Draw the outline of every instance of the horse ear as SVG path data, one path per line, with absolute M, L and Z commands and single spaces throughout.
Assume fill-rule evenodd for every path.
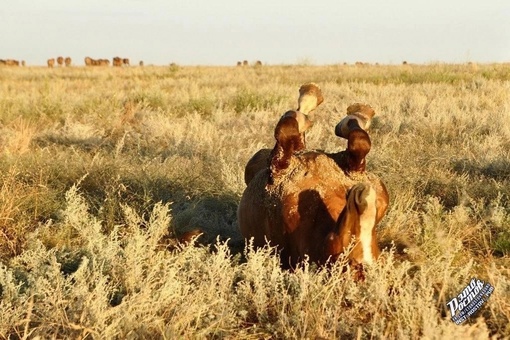
M 299 131 L 299 125 L 297 121 L 294 117 L 285 114 L 278 123 L 275 129 L 275 135 L 276 143 L 271 153 L 270 162 L 270 184 L 272 184 L 272 180 L 275 178 L 284 170 L 289 166 L 291 158 L 294 152 L 304 148 L 304 146 Z

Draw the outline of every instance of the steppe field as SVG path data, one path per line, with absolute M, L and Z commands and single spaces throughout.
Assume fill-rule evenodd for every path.
M 153 66 L 141 67 L 1 67 L 0 76 L 0 339 L 465 339 L 510 338 L 510 64 L 348 65 L 306 66 L 210 67 Z M 387 214 L 377 228 L 377 237 L 383 252 L 376 265 L 366 269 L 365 282 L 355 282 L 342 261 L 327 270 L 308 262 L 292 271 L 282 270 L 273 248 L 255 250 L 244 242 L 238 231 L 236 210 L 245 186 L 243 178 L 244 165 L 256 150 L 274 147 L 274 128 L 280 116 L 289 109 L 296 109 L 299 86 L 310 81 L 321 86 L 325 100 L 314 113 L 314 126 L 307 133 L 307 147 L 332 152 L 345 149 L 346 141 L 335 136 L 334 129 L 352 102 L 369 103 L 377 112 L 370 130 L 372 148 L 367 157 L 367 170 L 383 178 L 391 197 Z M 452 322 L 447 302 L 461 293 L 474 277 L 494 286 L 494 291 L 478 312 L 459 325 Z M 179 244 L 178 239 L 197 229 L 205 233 L 193 242 Z

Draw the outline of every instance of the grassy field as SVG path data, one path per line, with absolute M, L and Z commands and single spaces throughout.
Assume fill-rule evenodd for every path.
M 246 339 L 427 338 L 510 338 L 510 65 L 430 65 L 366 66 L 336 65 L 328 66 L 201 67 L 63 68 L 0 68 L 0 338 L 12 339 L 53 338 L 107 339 Z M 314 127 L 307 133 L 307 147 L 329 151 L 344 150 L 346 142 L 334 136 L 334 128 L 352 102 L 369 103 L 377 112 L 371 129 L 372 149 L 368 157 L 368 170 L 382 177 L 390 193 L 390 209 L 377 230 L 380 246 L 385 249 L 377 265 L 367 270 L 366 282 L 355 283 L 339 264 L 328 270 L 306 263 L 292 272 L 281 270 L 272 249 L 253 249 L 243 241 L 237 229 L 236 208 L 245 187 L 243 177 L 244 164 L 257 149 L 274 146 L 273 130 L 283 112 L 296 108 L 299 85 L 312 81 L 322 86 L 325 102 L 316 110 Z M 452 323 L 446 303 L 461 292 L 474 276 L 491 284 L 495 289 L 485 305 L 462 325 Z M 176 239 L 197 227 L 205 232 L 196 245 L 179 245 Z

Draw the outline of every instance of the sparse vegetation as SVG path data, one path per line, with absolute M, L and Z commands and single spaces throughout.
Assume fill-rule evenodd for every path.
M 401 65 L 265 66 L 261 68 L 156 66 L 125 68 L 0 68 L 0 339 L 51 338 L 126 339 L 145 338 L 327 338 L 510 338 L 510 124 L 510 65 Z M 320 84 L 325 100 L 315 114 L 313 127 L 307 133 L 307 147 L 333 151 L 345 148 L 345 142 L 334 136 L 333 130 L 351 102 L 369 103 L 377 112 L 371 129 L 372 149 L 367 158 L 369 170 L 383 178 L 390 193 L 390 209 L 378 228 L 378 240 L 385 250 L 376 266 L 367 269 L 365 282 L 355 283 L 339 264 L 327 270 L 306 263 L 292 272 L 281 270 L 273 250 L 246 248 L 237 229 L 236 208 L 244 188 L 243 171 L 248 158 L 261 147 L 272 147 L 274 126 L 283 111 L 297 108 L 298 87 L 309 80 Z M 496 288 L 482 309 L 462 325 L 453 324 L 445 303 L 460 292 L 473 276 L 489 282 Z M 205 232 L 200 245 L 179 245 L 176 240 L 181 234 L 198 228 Z

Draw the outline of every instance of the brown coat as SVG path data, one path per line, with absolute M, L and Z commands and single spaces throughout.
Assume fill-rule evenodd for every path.
M 372 262 L 379 254 L 375 233 L 375 226 L 385 214 L 389 200 L 387 190 L 380 179 L 365 172 L 365 156 L 370 149 L 370 140 L 367 133 L 353 123 L 347 150 L 333 154 L 316 151 L 307 151 L 303 150 L 297 121 L 290 118 L 280 120 L 275 130 L 276 143 L 270 155 L 270 166 L 257 172 L 248 185 L 241 199 L 238 211 L 238 219 L 241 232 L 246 239 L 253 238 L 254 247 L 262 247 L 267 243 L 280 249 L 282 265 L 286 267 L 293 267 L 307 255 L 311 261 L 322 263 L 337 259 L 354 237 L 356 246 L 349 256 L 352 263 Z

